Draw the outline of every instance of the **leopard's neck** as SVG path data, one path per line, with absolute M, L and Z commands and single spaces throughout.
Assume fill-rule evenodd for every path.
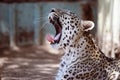
M 83 60 L 88 59 L 91 58 L 89 59 L 93 59 L 97 60 L 95 59 L 99 60 L 104 57 L 101 56 L 105 56 L 99 52 L 99 49 L 96 45 L 94 41 L 90 35 L 89 33 L 85 33 L 80 37 L 78 42 L 65 49 L 65 55 L 63 56 L 64 60 L 68 61 L 68 63 L 72 63 L 70 62 L 77 60 L 78 58 L 82 61 Z

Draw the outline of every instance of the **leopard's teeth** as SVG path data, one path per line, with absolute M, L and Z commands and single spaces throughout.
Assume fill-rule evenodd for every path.
M 60 33 L 56 35 L 54 39 L 54 40 L 58 40 L 61 34 L 62 33 Z

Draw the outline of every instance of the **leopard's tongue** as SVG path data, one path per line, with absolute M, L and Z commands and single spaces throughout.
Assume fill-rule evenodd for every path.
M 50 34 L 46 35 L 46 39 L 51 43 L 53 43 L 59 40 L 61 33 L 58 34 L 54 37 L 51 35 Z
M 48 34 L 47 33 L 46 38 L 50 43 L 53 43 L 54 41 L 54 37 L 52 35 Z

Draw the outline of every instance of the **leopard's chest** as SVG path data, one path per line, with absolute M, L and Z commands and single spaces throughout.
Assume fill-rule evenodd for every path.
M 105 75 L 106 77 L 107 75 L 106 76 L 107 72 L 103 73 L 101 73 L 105 71 L 104 67 L 101 62 L 98 62 L 98 63 L 93 59 L 90 58 L 82 59 L 80 57 L 74 58 L 70 58 L 69 56 L 65 56 L 61 59 L 63 60 L 61 61 L 58 74 L 60 76 L 58 78 L 62 79 L 60 78 L 62 77 L 66 74 L 68 74 L 75 77 L 76 76 L 78 75 L 76 74 L 83 74 L 84 76 L 85 72 L 87 74 L 91 74 L 91 76 L 93 77 L 95 74 L 102 74 L 97 77 L 101 76 L 100 77 Z M 96 79 L 97 79 L 96 75 L 95 78 Z M 102 79 L 101 77 L 100 80 Z M 90 73 L 94 73 L 92 74 Z M 92 80 L 92 78 L 91 79 Z
M 69 68 L 74 66 L 76 69 L 84 69 L 85 70 L 85 68 L 88 68 L 88 69 L 86 69 L 86 71 L 89 69 L 89 71 L 92 67 L 93 64 L 94 66 L 95 61 L 94 60 L 89 58 L 90 55 L 82 52 L 84 50 L 82 50 L 79 52 L 74 52 L 78 50 L 75 49 L 75 51 L 71 51 L 70 53 L 70 51 L 66 53 L 65 54 L 61 59 L 60 67 L 59 68 L 61 72 L 64 72 L 69 69 Z

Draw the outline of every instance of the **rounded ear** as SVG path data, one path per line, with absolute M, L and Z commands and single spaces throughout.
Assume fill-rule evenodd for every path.
M 82 27 L 83 27 L 83 31 L 88 31 L 93 29 L 95 24 L 93 23 L 95 22 L 89 21 L 81 21 Z

